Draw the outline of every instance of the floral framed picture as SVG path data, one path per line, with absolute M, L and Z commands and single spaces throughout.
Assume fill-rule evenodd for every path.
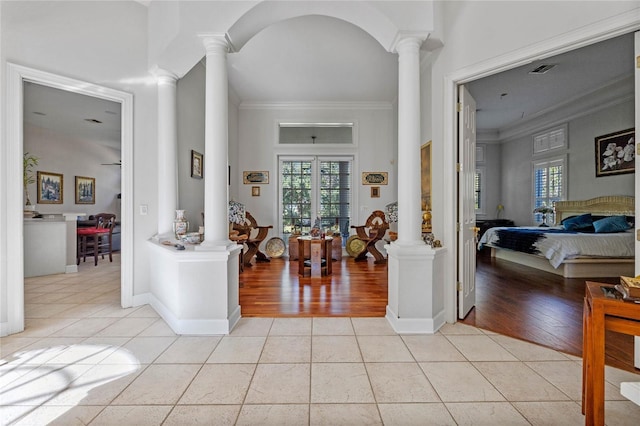
M 63 204 L 63 174 L 53 173 L 49 172 L 37 171 L 37 178 L 38 189 L 37 194 L 37 204 Z
M 95 178 L 89 177 L 79 176 L 75 176 L 75 204 L 95 204 Z
M 204 168 L 203 159 L 203 154 L 199 153 L 194 150 L 191 150 L 191 178 L 202 179 L 203 177 L 203 166 Z
M 596 177 L 600 177 L 630 173 L 634 173 L 635 169 L 635 130 L 633 128 L 595 137 L 595 151 Z

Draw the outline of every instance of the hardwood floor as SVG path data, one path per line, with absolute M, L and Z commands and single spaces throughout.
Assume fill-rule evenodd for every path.
M 332 266 L 333 270 L 332 275 L 319 278 L 299 278 L 297 261 L 290 261 L 286 258 L 271 259 L 271 262 L 259 262 L 245 267 L 240 276 L 240 303 L 243 316 L 285 317 L 290 316 L 338 316 L 361 317 L 381 317 L 385 315 L 387 302 L 387 264 L 374 265 L 372 257 L 366 262 L 356 262 L 350 257 L 343 257 L 342 261 L 335 261 Z
M 577 356 L 582 356 L 582 309 L 585 290 L 585 281 L 593 281 L 611 283 L 619 283 L 619 277 L 586 279 L 570 279 L 506 261 L 493 259 L 487 254 L 482 254 L 477 257 L 476 280 L 476 305 L 462 322 L 505 335 L 532 342 L 563 352 Z M 608 331 L 606 338 L 606 364 L 612 366 L 639 373 L 633 366 L 633 337 Z
M 567 279 L 530 268 L 480 255 L 478 259 L 476 276 L 477 294 L 476 306 L 462 322 L 505 335 L 532 342 L 577 356 L 582 355 L 582 305 L 585 279 Z M 333 276 L 318 278 L 300 278 L 297 273 L 297 262 L 289 262 L 287 258 L 272 259 L 270 263 L 258 263 L 244 269 L 240 276 L 240 303 L 243 317 L 266 317 L 319 316 L 381 317 L 385 315 L 387 300 L 387 265 L 373 265 L 373 259 L 355 263 L 351 257 L 343 257 L 342 261 L 333 263 Z M 639 372 L 633 368 L 633 338 L 610 332 L 607 336 L 607 364 L 630 371 Z M 617 283 L 618 277 L 607 279 L 599 278 L 592 281 Z

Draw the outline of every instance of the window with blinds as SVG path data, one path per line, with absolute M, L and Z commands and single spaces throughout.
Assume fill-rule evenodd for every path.
M 534 197 L 532 210 L 545 206 L 552 208 L 555 202 L 563 200 L 566 190 L 566 158 L 563 156 L 536 162 L 534 162 L 533 169 L 533 191 Z M 542 213 L 534 213 L 534 221 L 542 221 Z

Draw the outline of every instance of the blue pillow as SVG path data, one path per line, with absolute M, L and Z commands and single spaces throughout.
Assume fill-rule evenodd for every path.
M 621 232 L 625 231 L 631 227 L 627 221 L 625 216 L 611 216 L 592 222 L 596 233 L 608 233 Z
M 574 231 L 582 231 L 586 229 L 591 228 L 593 225 L 592 215 L 589 213 L 584 214 L 577 216 L 573 216 L 562 221 L 563 226 L 565 230 Z

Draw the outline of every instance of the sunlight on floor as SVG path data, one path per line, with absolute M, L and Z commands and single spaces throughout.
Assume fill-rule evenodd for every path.
M 78 344 L 67 346 L 54 346 L 41 349 L 18 352 L 9 357 L 0 360 L 1 389 L 0 396 L 3 405 L 13 405 L 13 410 L 3 410 L 2 424 L 8 424 L 19 420 L 26 424 L 48 424 L 87 398 L 92 390 L 140 370 L 141 364 L 129 351 L 115 346 L 103 345 Z M 36 409 L 44 405 L 51 406 L 49 410 Z

